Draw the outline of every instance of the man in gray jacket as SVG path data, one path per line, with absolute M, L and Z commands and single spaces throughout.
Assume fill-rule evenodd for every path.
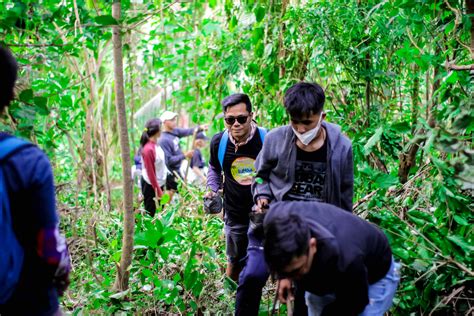
M 256 178 L 252 185 L 252 191 L 257 211 L 261 211 L 272 201 L 286 201 L 291 200 L 325 202 L 341 208 L 352 213 L 353 183 L 353 170 L 352 147 L 350 140 L 341 134 L 341 128 L 337 125 L 325 122 L 326 114 L 323 109 L 325 98 L 323 89 L 315 83 L 300 82 L 288 89 L 285 95 L 284 105 L 290 117 L 290 124 L 273 130 L 268 133 L 255 165 L 256 169 Z M 247 263 L 241 274 L 239 287 L 248 288 L 248 293 L 244 300 L 248 303 L 245 309 L 246 315 L 257 315 L 262 289 L 269 275 L 268 268 L 263 257 L 263 245 L 260 237 L 249 232 L 249 242 L 253 247 L 249 247 Z M 307 310 L 304 305 L 304 296 L 297 289 L 296 294 L 295 315 L 305 315 Z
M 255 202 L 260 206 L 267 204 L 273 200 L 296 200 L 326 202 L 352 212 L 353 184 L 353 170 L 352 147 L 350 140 L 342 134 L 338 125 L 325 122 L 326 114 L 323 109 L 325 98 L 322 88 L 318 84 L 301 82 L 288 89 L 285 98 L 285 106 L 291 121 L 289 125 L 274 129 L 268 135 L 261 152 L 256 161 L 257 177 L 261 179 L 254 182 L 252 189 Z

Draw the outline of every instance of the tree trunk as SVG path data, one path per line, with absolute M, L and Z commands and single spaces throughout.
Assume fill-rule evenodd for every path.
M 124 209 L 124 224 L 122 253 L 121 260 L 118 269 L 114 287 L 116 290 L 123 291 L 128 288 L 129 278 L 129 268 L 132 258 L 134 227 L 133 196 L 133 192 L 131 172 L 130 150 L 125 106 L 122 51 L 121 28 L 118 24 L 113 27 L 113 46 L 114 66 L 115 88 L 115 96 L 117 115 L 117 122 L 119 130 L 119 136 L 121 148 L 122 168 L 124 201 L 123 205 Z M 112 16 L 118 21 L 120 20 L 121 8 L 121 4 L 120 0 L 114 0 L 112 7 Z
M 163 81 L 163 89 L 162 100 L 163 110 L 168 110 L 167 101 L 167 92 L 168 84 L 167 75 L 165 71 L 163 73 L 164 80 Z M 165 2 L 161 1 L 160 18 L 161 27 L 162 35 L 164 36 L 165 32 L 164 10 L 164 3 Z M 165 38 L 163 38 L 163 42 L 166 46 L 166 42 Z M 166 50 L 167 47 L 165 46 L 165 50 Z
M 107 211 L 111 211 L 112 209 L 111 190 L 110 185 L 110 181 L 108 171 L 108 152 L 107 139 L 104 127 L 102 114 L 101 114 L 99 125 L 99 136 L 98 140 L 99 140 L 101 154 L 102 158 L 102 162 L 104 177 L 103 186 L 106 192 L 107 203 L 106 207 Z
M 413 68 L 413 72 L 415 75 L 412 91 L 411 98 L 412 98 L 411 119 L 411 130 L 413 136 L 415 132 L 418 119 L 419 107 L 419 98 L 420 80 L 418 76 L 419 68 L 416 64 Z
M 413 133 L 415 141 L 407 148 L 406 152 L 399 153 L 399 167 L 398 174 L 399 180 L 403 185 L 408 179 L 409 170 L 416 164 L 416 155 L 423 141 L 423 137 L 422 136 L 426 134 L 426 130 L 424 128 L 420 128 L 414 133 Z M 436 96 L 436 92 L 440 87 L 440 82 L 438 75 L 440 70 L 439 66 L 434 66 L 433 83 L 431 98 L 427 103 L 426 112 L 426 119 L 430 128 L 434 128 L 436 123 L 435 119 L 436 117 L 436 106 L 439 98 Z M 413 102 L 418 102 L 419 92 L 417 91 L 419 88 L 419 81 L 415 80 L 412 94 Z M 436 55 L 442 54 L 438 45 L 435 51 Z M 427 81 L 427 86 L 430 84 Z M 416 95 L 416 101 L 414 99 Z

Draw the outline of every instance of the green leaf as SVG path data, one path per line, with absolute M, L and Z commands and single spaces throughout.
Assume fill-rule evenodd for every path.
M 260 69 L 260 68 L 257 64 L 253 63 L 250 63 L 247 68 L 249 73 L 253 75 L 255 75 L 259 73 Z
M 392 129 L 397 132 L 401 133 L 405 133 L 409 131 L 410 129 L 410 124 L 407 122 L 398 122 L 391 125 L 391 129 Z
M 258 22 L 262 21 L 265 16 L 265 9 L 262 7 L 258 7 L 254 10 L 255 18 L 256 16 L 256 21 Z
M 104 26 L 111 25 L 118 25 L 118 23 L 116 19 L 115 19 L 110 15 L 100 15 L 102 16 L 98 16 L 94 19 L 96 23 Z
M 383 127 L 381 126 L 375 131 L 374 135 L 372 135 L 364 146 L 364 155 L 366 155 L 370 154 L 371 150 L 371 149 L 380 139 L 383 132 Z
M 229 29 L 232 33 L 233 32 L 238 24 L 238 21 L 236 16 L 232 16 L 231 20 L 229 24 Z
M 47 107 L 47 99 L 44 97 L 38 96 L 40 97 L 34 97 L 33 101 L 37 109 L 39 114 L 44 115 L 48 115 L 50 111 L 49 110 Z
M 27 103 L 31 101 L 33 97 L 33 90 L 31 89 L 28 89 L 24 90 L 20 93 L 19 98 L 22 101 Z
M 458 72 L 457 71 L 453 71 L 448 77 L 445 82 L 449 84 L 453 84 L 457 82 L 458 82 L 459 78 L 458 76 Z
M 217 1 L 218 0 L 208 0 L 209 7 L 212 9 L 214 9 L 216 7 Z
M 402 259 L 403 261 L 407 261 L 410 257 L 410 253 L 405 249 L 397 247 L 394 247 L 392 250 L 395 256 L 398 258 Z
M 450 22 L 450 23 L 446 25 L 445 30 L 445 34 L 448 34 L 454 29 L 455 23 L 454 19 L 453 21 Z
M 425 272 L 428 268 L 431 265 L 427 262 L 422 260 L 416 259 L 412 264 L 411 266 L 417 271 L 421 273 Z
M 454 215 L 453 217 L 456 222 L 461 225 L 465 226 L 469 226 L 469 222 L 465 219 L 462 217 L 458 215 Z
M 224 280 L 224 287 L 227 291 L 231 292 L 235 292 L 237 290 L 238 284 L 230 278 L 226 276 Z
M 171 252 L 171 250 L 169 248 L 165 247 L 160 247 L 159 250 L 161 256 L 165 261 L 168 260 L 169 256 Z
M 384 189 L 385 189 L 397 184 L 398 183 L 398 179 L 397 177 L 390 174 L 379 173 L 375 178 L 374 180 L 378 187 Z
M 252 33 L 252 43 L 255 45 L 260 42 L 263 38 L 264 34 L 264 28 L 260 27 L 258 27 L 254 29 Z
M 474 253 L 474 246 L 470 243 L 460 236 L 448 235 L 447 238 L 449 240 L 464 250 L 468 255 Z
M 161 198 L 161 204 L 166 204 L 170 201 L 170 197 L 168 193 L 167 195 L 165 192 Z
M 428 223 L 434 223 L 434 220 L 432 214 L 431 214 L 417 210 L 411 210 L 406 214 L 410 217 L 414 217 L 424 221 Z
M 186 289 L 191 290 L 196 281 L 198 277 L 198 273 L 197 271 L 192 271 L 190 274 L 186 274 L 184 278 L 184 284 Z

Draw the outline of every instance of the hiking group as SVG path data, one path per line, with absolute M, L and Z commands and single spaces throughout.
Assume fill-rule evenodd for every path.
M 387 238 L 376 226 L 352 214 L 353 189 L 354 185 L 352 147 L 350 140 L 342 134 L 340 126 L 327 122 L 324 110 L 325 96 L 323 89 L 316 83 L 298 82 L 286 91 L 283 105 L 290 119 L 289 124 L 269 131 L 256 123 L 250 97 L 242 93 L 231 94 L 222 101 L 222 107 L 225 129 L 212 137 L 209 146 L 209 161 L 207 174 L 201 150 L 208 139 L 204 133 L 206 125 L 189 128 L 177 127 L 177 113 L 166 111 L 158 118 L 149 119 L 144 128 L 135 160 L 145 211 L 153 217 L 161 206 L 160 201 L 166 189 L 172 199 L 181 180 L 186 178 L 189 168 L 194 172 L 198 185 L 206 185 L 205 207 L 211 213 L 223 212 L 227 262 L 226 275 L 238 284 L 235 302 L 235 315 L 258 315 L 263 288 L 271 275 L 278 280 L 277 294 L 280 301 L 286 303 L 294 302 L 294 315 L 383 315 L 390 307 L 400 278 L 399 265 L 393 258 Z M 0 133 L 0 194 L 2 199 L 0 218 L 0 247 L 5 256 L 0 256 L 0 315 L 60 315 L 58 299 L 69 283 L 69 257 L 64 239 L 59 233 L 52 170 L 46 155 L 36 146 L 5 133 Z M 17 64 L 9 50 L 0 47 L 0 111 L 10 103 L 17 74 Z M 192 150 L 182 152 L 180 138 L 189 136 L 193 139 Z M 187 158 L 190 165 L 183 173 L 182 164 Z M 28 215 L 30 221 L 21 220 Z

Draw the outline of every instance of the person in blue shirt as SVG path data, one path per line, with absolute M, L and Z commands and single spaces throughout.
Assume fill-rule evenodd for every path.
M 32 144 L 20 148 L 8 156 L 1 164 L 9 199 L 13 230 L 24 252 L 24 256 L 20 278 L 11 297 L 7 299 L 6 303 L 0 305 L 0 315 L 61 315 L 58 297 L 63 294 L 69 283 L 70 260 L 65 239 L 59 234 L 59 220 L 55 205 L 55 190 L 51 166 L 47 157 L 37 146 Z M 14 87 L 17 76 L 18 67 L 15 59 L 8 49 L 0 46 L 0 114 L 8 106 L 14 95 Z M 15 137 L 0 131 L 0 143 L 8 138 Z
M 196 131 L 198 132 L 207 129 L 207 125 L 201 126 L 194 128 L 181 128 L 177 127 L 177 118 L 178 114 L 170 111 L 166 111 L 160 116 L 163 126 L 163 131 L 159 140 L 158 139 L 159 144 L 165 153 L 165 160 L 169 173 L 166 180 L 166 188 L 171 200 L 178 187 L 178 181 L 176 177 L 184 178 L 180 170 L 183 160 L 187 158 L 191 160 L 194 154 L 194 150 L 190 150 L 183 153 L 179 143 L 180 138 L 190 136 Z
M 205 163 L 202 154 L 201 149 L 206 146 L 206 142 L 210 139 L 202 132 L 196 133 L 196 138 L 194 142 L 194 151 L 193 156 L 190 163 L 190 167 L 194 173 L 196 177 L 194 181 L 198 184 L 205 184 L 207 180 L 206 176 Z
M 142 148 L 140 147 L 134 156 L 134 165 L 133 165 L 131 170 L 132 178 L 139 188 L 141 188 L 141 183 L 142 169 L 143 169 L 141 157 L 142 155 Z M 140 200 L 142 197 L 141 191 L 139 195 Z

